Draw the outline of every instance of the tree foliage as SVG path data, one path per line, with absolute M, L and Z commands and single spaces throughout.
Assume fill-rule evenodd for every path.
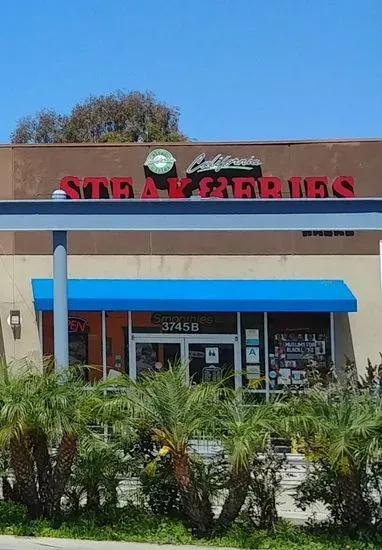
M 25 504 L 29 516 L 57 517 L 66 501 L 67 509 L 76 516 L 84 512 L 97 517 L 114 517 L 124 490 L 128 508 L 132 497 L 125 482 L 127 478 L 140 480 L 135 490 L 141 504 L 157 514 L 185 520 L 194 533 L 207 537 L 225 533 L 239 517 L 261 528 L 275 532 L 278 523 L 277 507 L 285 459 L 275 445 L 273 437 L 288 436 L 294 440 L 294 447 L 308 460 L 307 476 L 297 489 L 296 502 L 303 509 L 317 502 L 326 503 L 330 522 L 352 533 L 378 531 L 382 526 L 382 401 L 379 395 L 370 390 L 374 377 L 370 376 L 368 387 L 358 386 L 349 366 L 339 383 L 326 377 L 301 392 L 285 395 L 272 401 L 248 405 L 244 394 L 227 387 L 225 381 L 186 385 L 185 380 L 186 370 L 180 364 L 170 365 L 167 370 L 147 374 L 135 382 L 124 376 L 85 386 L 82 379 L 70 369 L 56 373 L 52 368 L 40 370 L 28 361 L 21 370 L 0 365 L 0 469 L 4 500 Z M 206 437 L 215 450 L 207 457 L 200 451 L 199 444 Z M 96 418 L 100 428 L 107 423 L 110 440 L 93 428 Z
M 369 474 L 371 466 L 375 465 L 380 456 L 382 412 L 380 399 L 376 401 L 367 393 L 352 393 L 348 385 L 323 389 L 318 385 L 292 401 L 289 417 L 290 433 L 297 439 L 297 448 L 310 462 L 313 466 L 306 480 L 299 489 L 299 501 L 302 506 L 321 500 L 327 505 L 334 521 L 346 526 L 348 530 L 354 531 L 370 528 L 373 522 L 373 504 L 371 495 Z
M 210 536 L 212 532 L 225 532 L 237 518 L 247 497 L 255 454 L 263 450 L 271 434 L 277 428 L 275 403 L 267 403 L 260 407 L 246 407 L 234 391 L 226 387 L 223 382 L 185 385 L 186 369 L 176 363 L 163 372 L 146 374 L 139 382 L 127 381 L 127 391 L 116 400 L 110 401 L 111 418 L 120 420 L 122 428 L 129 432 L 129 427 L 140 422 L 151 434 L 159 449 L 156 460 L 151 463 L 154 468 L 162 457 L 170 456 L 173 476 L 178 489 L 182 510 L 194 532 L 203 536 Z M 215 486 L 207 481 L 206 466 L 191 446 L 193 440 L 205 436 L 220 442 L 225 458 L 225 468 L 220 468 L 221 484 L 220 495 L 224 500 L 220 515 L 215 519 L 213 513 L 213 501 Z
M 0 363 L 0 449 L 9 452 L 11 468 L 15 478 L 15 484 L 6 484 L 8 496 L 26 506 L 31 516 L 51 516 L 60 512 L 61 500 L 70 475 L 77 452 L 79 438 L 85 433 L 90 434 L 89 424 L 94 420 L 93 410 L 103 396 L 96 386 L 87 387 L 73 370 L 58 372 L 51 368 L 40 369 L 29 360 L 23 365 L 8 366 Z
M 79 442 L 78 451 L 74 461 L 71 476 L 66 490 L 67 506 L 72 513 L 79 514 L 81 502 L 85 501 L 86 510 L 96 513 L 103 513 L 114 510 L 118 505 L 118 488 L 121 482 L 129 477 L 131 468 L 129 455 L 123 452 L 117 442 L 109 442 L 104 439 L 92 437 L 82 437 Z
M 43 110 L 32 116 L 26 116 L 20 120 L 11 136 L 12 143 L 37 144 L 68 143 L 103 143 L 126 142 L 169 142 L 182 141 L 186 139 L 185 135 L 179 130 L 179 110 L 157 100 L 153 93 L 133 91 L 128 93 L 117 91 L 106 95 L 91 96 L 83 102 L 76 105 L 68 115 L 58 113 L 53 110 Z

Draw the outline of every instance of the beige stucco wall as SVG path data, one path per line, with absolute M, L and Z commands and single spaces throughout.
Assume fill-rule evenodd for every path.
M 380 285 L 379 256 L 195 256 L 96 256 L 70 256 L 69 261 L 69 277 L 112 278 L 251 278 L 327 278 L 344 279 L 358 299 L 359 312 L 347 315 L 339 314 L 335 316 L 337 359 L 337 364 L 342 362 L 344 354 L 352 355 L 353 349 L 359 372 L 363 372 L 368 356 L 374 361 L 379 360 L 379 353 L 382 349 L 382 326 L 380 322 L 380 313 L 382 309 L 382 293 Z M 50 256 L 0 256 L 0 314 L 2 339 L 7 359 L 23 357 L 29 353 L 39 351 L 39 340 L 30 282 L 33 277 L 52 277 L 52 260 Z M 22 316 L 22 329 L 20 340 L 14 340 L 12 332 L 6 321 L 10 309 L 20 309 Z

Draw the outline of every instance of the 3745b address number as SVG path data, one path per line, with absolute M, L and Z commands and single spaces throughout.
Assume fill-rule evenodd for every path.
M 166 322 L 161 323 L 161 328 L 162 332 L 188 333 L 190 332 L 193 333 L 199 332 L 199 322 Z

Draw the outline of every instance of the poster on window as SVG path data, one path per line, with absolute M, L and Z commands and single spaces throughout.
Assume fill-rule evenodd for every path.
M 294 368 L 298 367 L 297 362 L 300 362 L 304 360 L 314 359 L 318 357 L 322 357 L 326 355 L 326 340 L 325 335 L 321 334 L 317 336 L 314 332 L 293 332 L 288 333 L 279 333 L 274 336 L 274 354 L 276 358 L 284 360 L 286 362 L 296 362 L 296 364 L 290 364 L 288 368 Z
M 205 360 L 206 364 L 218 364 L 219 362 L 219 348 L 217 347 L 206 347 L 205 350 Z
M 315 353 L 316 345 L 316 341 L 304 340 L 287 340 L 284 345 L 285 359 L 288 360 L 300 360 L 304 358 L 314 357 Z
M 202 373 L 202 381 L 205 382 L 220 381 L 222 377 L 222 369 L 215 365 L 210 365 L 208 366 L 203 368 Z
M 316 344 L 315 350 L 315 354 L 318 356 L 325 356 L 326 352 L 326 348 L 325 341 L 317 341 Z
M 280 368 L 278 374 L 278 384 L 285 386 L 291 384 L 291 370 L 288 368 Z
M 305 370 L 308 363 L 314 361 L 319 365 L 323 365 L 327 359 L 328 346 L 327 335 L 316 331 L 303 330 L 277 332 L 273 337 L 274 347 L 270 349 L 269 362 L 269 375 L 271 380 L 270 384 L 271 388 L 277 386 L 285 386 L 291 384 L 295 386 L 304 384 L 306 380 Z
M 250 346 L 246 346 L 246 363 L 249 364 L 255 364 L 260 362 L 260 360 L 259 347 Z
M 261 372 L 260 365 L 258 364 L 250 364 L 246 366 L 246 375 L 248 380 L 259 380 L 261 377 Z
M 292 384 L 298 386 L 300 386 L 304 384 L 305 380 L 305 371 L 303 370 L 294 370 L 296 371 L 292 371 L 291 376 L 292 374 Z
M 259 329 L 246 329 L 245 331 L 246 345 L 247 346 L 259 346 Z

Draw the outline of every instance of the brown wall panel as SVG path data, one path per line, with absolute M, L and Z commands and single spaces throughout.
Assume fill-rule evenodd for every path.
M 70 236 L 70 253 L 76 254 L 310 254 L 378 254 L 378 240 L 382 237 L 382 232 L 364 233 L 360 232 L 353 236 L 316 236 L 304 237 L 299 232 L 251 232 L 229 233 L 215 232 L 203 233 L 195 231 L 186 233 L 181 232 L 165 233 L 78 233 Z M 283 196 L 289 196 L 287 179 L 292 176 L 327 176 L 330 181 L 337 176 L 352 176 L 355 180 L 355 196 L 382 196 L 382 140 L 360 141 L 308 142 L 276 143 L 173 144 L 159 145 L 171 151 L 176 160 L 176 171 L 178 176 L 183 177 L 190 162 L 199 154 L 205 152 L 208 158 L 221 154 L 243 157 L 254 156 L 262 161 L 262 176 L 277 176 L 283 179 Z M 0 148 L 0 172 L 6 184 L 1 187 L 1 198 L 9 198 L 12 188 L 14 197 L 20 199 L 49 198 L 64 176 L 132 177 L 134 182 L 135 196 L 140 196 L 145 181 L 144 164 L 149 152 L 158 146 L 127 144 L 117 145 L 17 146 Z M 16 234 L 15 240 L 16 254 L 41 254 L 51 252 L 49 235 Z M 0 242 L 5 254 L 12 253 L 12 236 L 2 236 Z M 162 190 L 160 196 L 167 196 L 167 190 Z
M 85 254 L 117 255 L 122 254 L 134 255 L 141 254 L 150 254 L 150 233 L 146 232 L 70 232 L 68 239 L 68 247 L 69 253 L 78 255 Z M 45 232 L 38 233 L 24 232 L 17 232 L 15 235 L 15 243 L 17 254 L 25 255 L 32 254 L 50 254 L 52 251 L 52 238 L 50 234 Z
M 356 237 L 316 237 L 302 238 L 299 234 L 280 231 L 270 234 L 266 232 L 210 232 L 202 233 L 196 232 L 177 232 L 155 233 L 143 232 L 131 233 L 127 232 L 81 233 L 81 232 L 69 234 L 69 253 L 78 255 L 86 254 L 117 255 L 121 254 L 132 255 L 208 255 L 214 254 L 223 255 L 239 255 L 254 254 L 258 255 L 323 254 L 354 254 L 358 255 L 367 254 L 379 254 L 379 241 L 382 237 L 382 232 L 362 232 Z M 52 243 L 51 236 L 47 233 L 20 233 L 15 233 L 15 241 L 16 253 L 21 255 L 36 254 L 50 254 L 52 250 Z M 11 254 L 10 249 L 3 246 L 0 250 L 0 254 Z
M 0 148 L 0 199 L 11 199 L 13 196 L 13 150 L 9 147 Z M 0 255 L 14 254 L 14 235 L 10 232 L 0 232 Z

